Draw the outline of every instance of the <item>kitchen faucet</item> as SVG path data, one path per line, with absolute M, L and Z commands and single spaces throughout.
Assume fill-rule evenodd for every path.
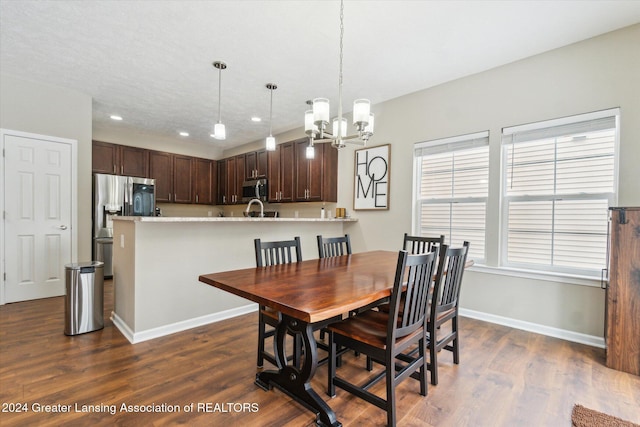
M 246 209 L 247 216 L 249 216 L 249 214 L 251 206 L 254 202 L 257 202 L 260 206 L 260 217 L 264 217 L 264 207 L 263 202 L 259 199 L 255 198 L 250 200 Z

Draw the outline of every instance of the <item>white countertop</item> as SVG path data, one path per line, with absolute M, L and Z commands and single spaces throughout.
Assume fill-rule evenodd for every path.
M 157 217 L 125 216 L 113 217 L 114 220 L 119 221 L 150 222 L 176 223 L 181 222 L 356 222 L 358 218 L 333 218 L 329 219 L 313 218 L 293 218 L 279 217 L 275 218 L 271 217 L 264 218 L 256 217 L 163 217 L 165 216 Z

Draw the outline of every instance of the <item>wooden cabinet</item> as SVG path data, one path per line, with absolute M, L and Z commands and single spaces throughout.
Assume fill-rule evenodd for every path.
M 608 367 L 640 376 L 640 207 L 630 208 L 611 208 L 611 220 L 609 250 L 609 282 L 606 293 L 606 326 L 605 330 L 606 348 L 606 363 Z
M 242 184 L 245 179 L 245 157 L 244 154 L 225 159 L 218 162 L 218 204 L 235 204 L 242 203 Z
M 246 156 L 243 154 L 235 156 L 236 161 L 236 165 L 235 188 L 234 186 L 235 195 L 234 204 L 242 203 L 242 190 L 243 184 L 246 178 L 246 169 L 245 164 Z
M 195 204 L 215 204 L 217 192 L 216 185 L 217 181 L 216 168 L 217 162 L 207 159 L 194 158 L 193 162 L 194 174 L 194 192 L 193 199 Z
M 192 157 L 174 154 L 172 155 L 173 167 L 172 187 L 173 193 L 173 203 L 192 203 L 194 177 L 192 163 Z
M 226 163 L 227 165 L 226 159 L 216 161 L 217 186 L 216 191 L 216 203 L 220 205 L 226 204 L 227 189 L 226 187 L 227 183 L 226 176 L 227 178 Z
M 163 152 L 151 151 L 149 153 L 149 177 L 155 179 L 156 195 L 156 202 L 172 202 L 173 184 L 173 169 L 172 154 Z
M 193 176 L 192 158 L 187 156 L 155 151 L 149 151 L 149 177 L 155 179 L 156 191 L 156 200 L 159 202 L 184 203 L 192 203 L 194 177 Z
M 319 144 L 315 145 L 315 155 L 314 159 L 306 159 L 306 148 L 308 144 L 308 139 L 295 141 L 295 175 L 296 181 L 294 199 L 296 201 L 326 201 L 333 202 L 337 201 L 337 150 L 326 144 Z
M 92 170 L 94 173 L 115 174 L 117 166 L 117 145 L 98 141 L 93 141 L 92 146 Z
M 252 179 L 263 178 L 267 176 L 268 170 L 268 152 L 265 150 L 258 151 L 245 153 L 245 177 L 248 179 Z
M 292 202 L 294 190 L 294 174 L 295 170 L 294 165 L 295 161 L 294 146 L 294 142 L 289 142 L 277 145 L 276 150 L 268 153 L 267 171 L 269 195 L 267 199 L 271 202 Z
M 92 169 L 94 173 L 102 173 L 129 176 L 148 177 L 148 151 L 143 148 L 126 146 L 98 141 L 93 141 L 92 148 Z

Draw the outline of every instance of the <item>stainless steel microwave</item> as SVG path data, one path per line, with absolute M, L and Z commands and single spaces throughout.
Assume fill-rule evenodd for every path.
M 267 201 L 268 197 L 268 185 L 266 179 L 258 179 L 254 180 L 243 181 L 242 192 L 242 202 L 248 202 L 253 199 L 258 199 L 262 201 Z

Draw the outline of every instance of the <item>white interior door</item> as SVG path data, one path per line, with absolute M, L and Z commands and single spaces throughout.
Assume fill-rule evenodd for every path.
M 72 252 L 72 177 L 72 144 L 37 138 L 4 134 L 4 223 L 5 237 L 4 241 L 5 271 L 5 302 L 11 302 L 62 295 L 65 291 L 64 265 L 71 262 Z

